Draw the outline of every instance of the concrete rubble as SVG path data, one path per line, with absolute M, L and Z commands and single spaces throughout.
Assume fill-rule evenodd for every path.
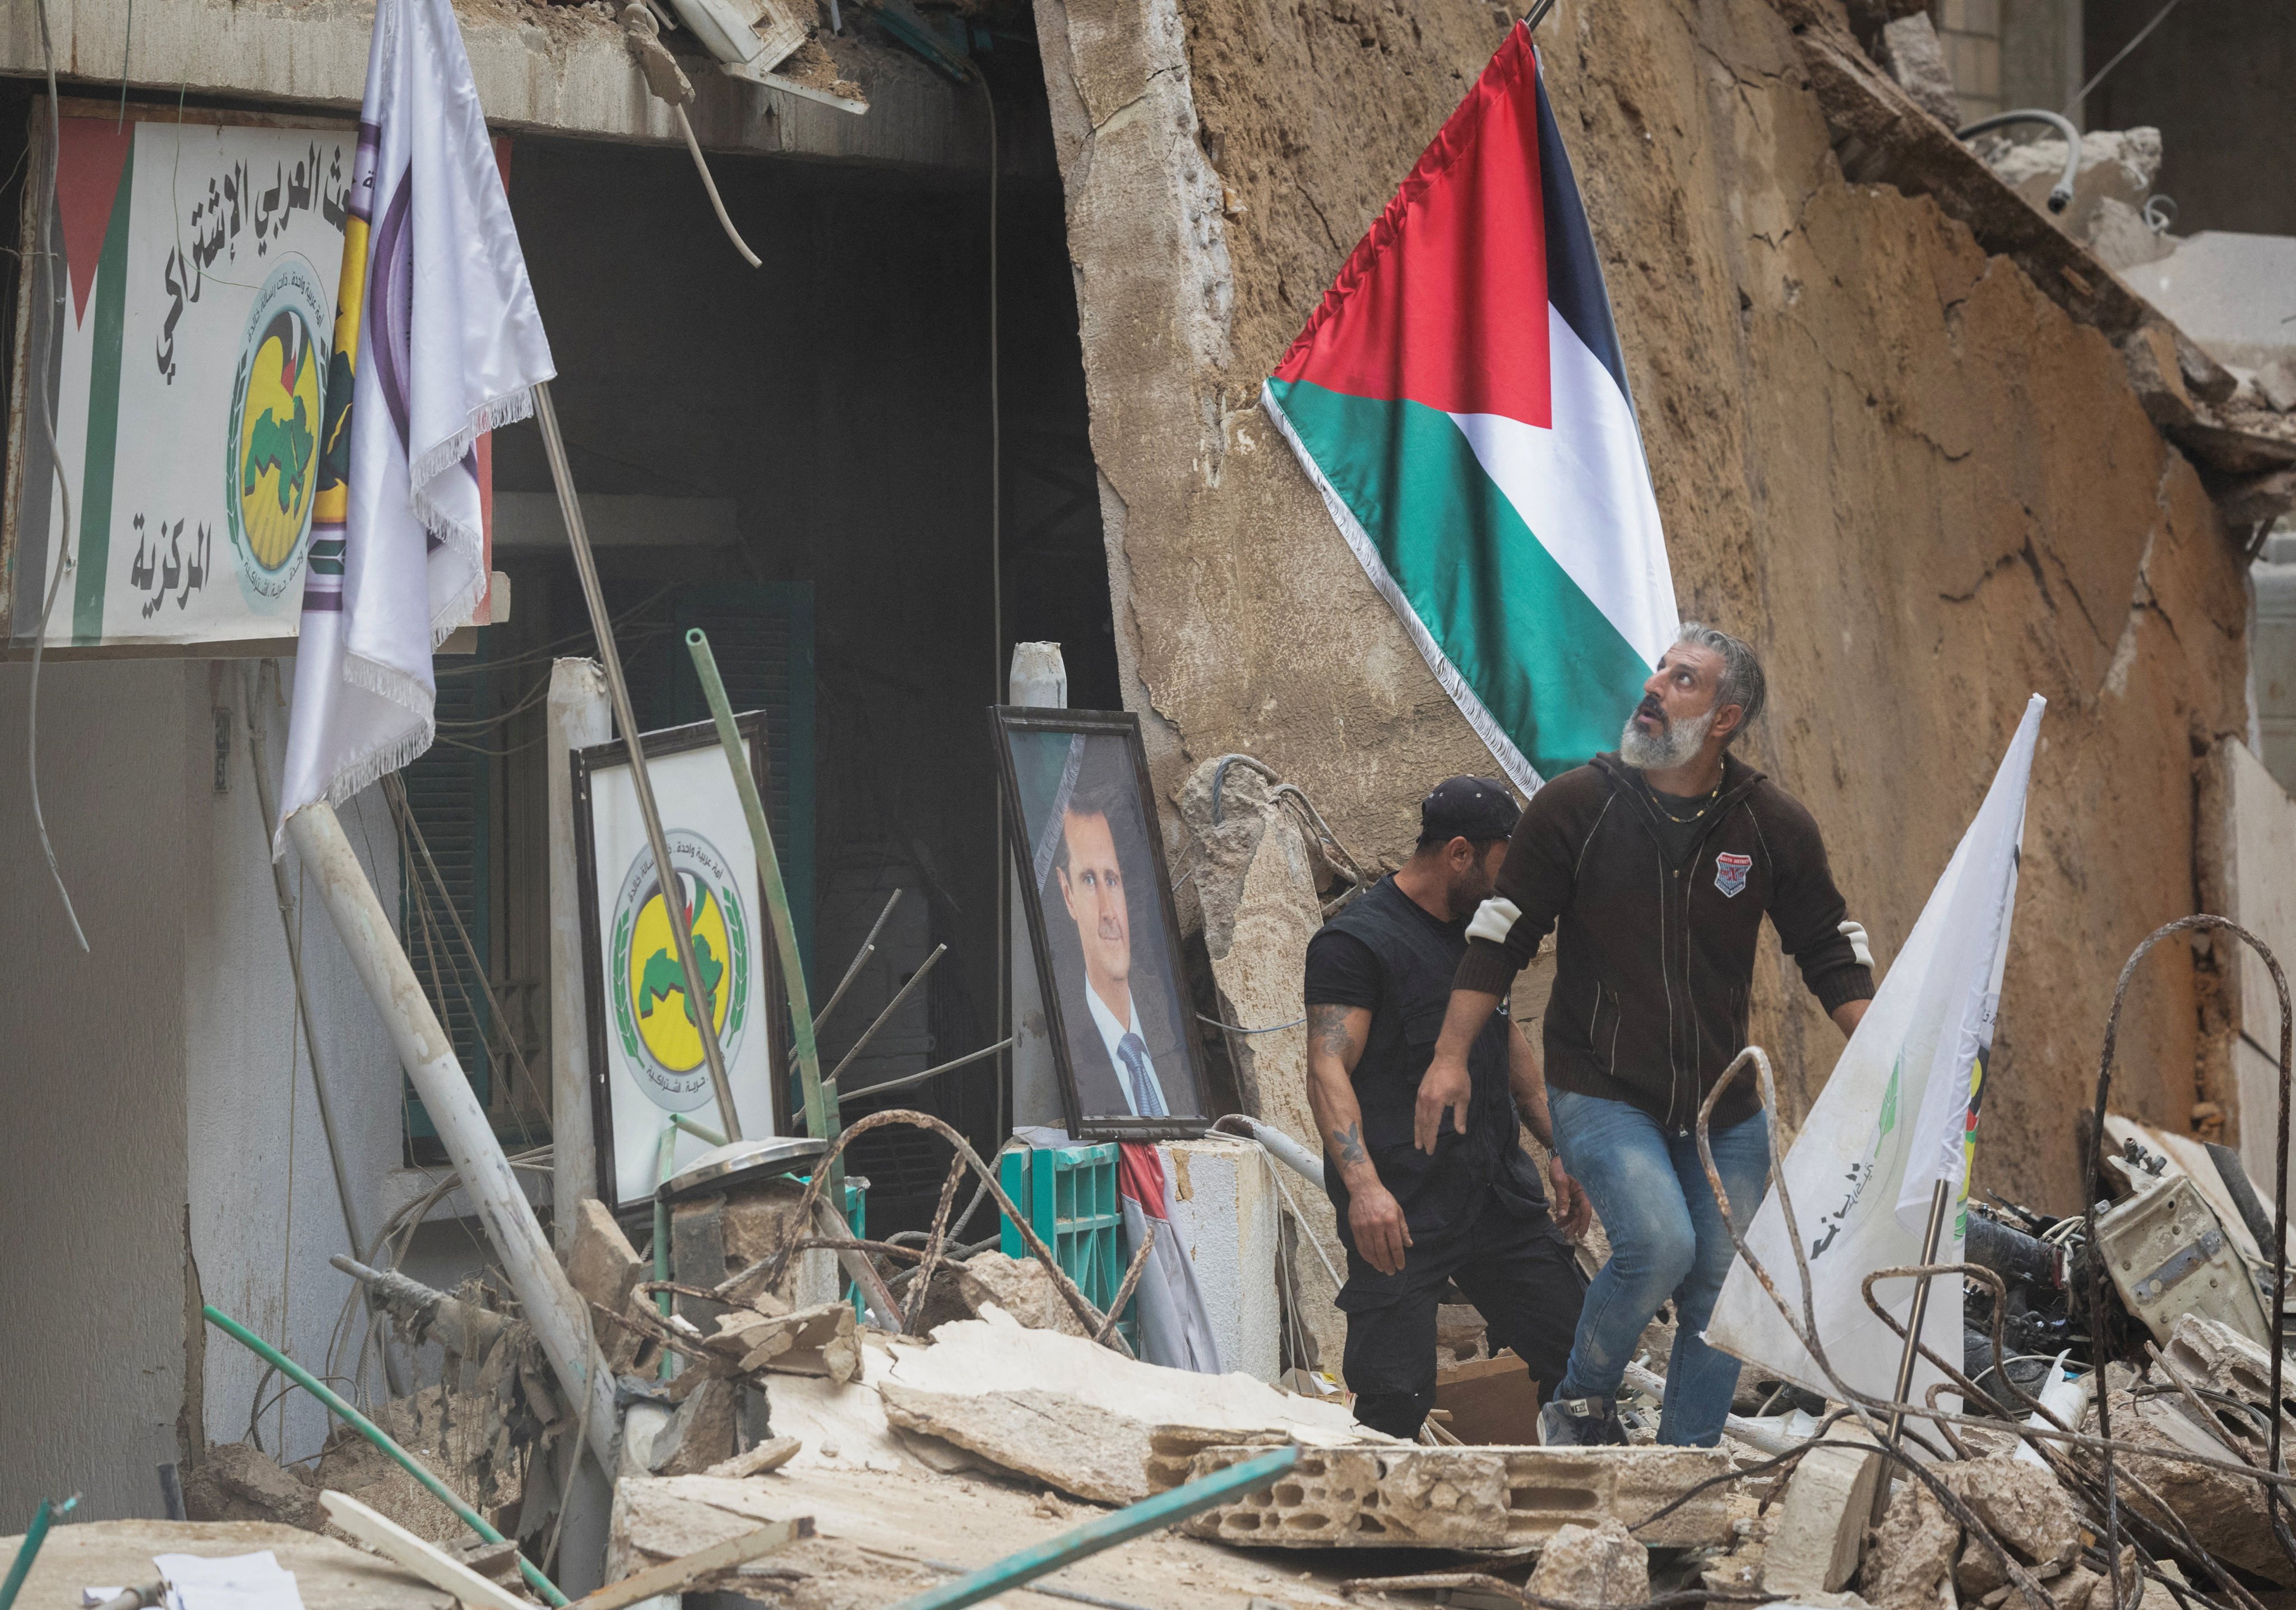
M 1462 1443 L 1402 1442 L 1357 1425 L 1343 1399 L 1289 1391 L 1242 1374 L 1207 1376 L 1127 1358 L 1086 1337 L 1036 1261 L 982 1251 L 949 1266 L 925 1310 L 958 1315 L 902 1336 L 858 1326 L 849 1299 L 800 1303 L 835 1278 L 794 1261 L 779 1282 L 734 1302 L 688 1279 L 662 1285 L 611 1215 L 585 1203 L 565 1262 L 605 1338 L 637 1337 L 614 1352 L 631 1406 L 600 1529 L 604 1581 L 826 1610 L 882 1606 L 1090 1519 L 1289 1446 L 1296 1459 L 1275 1479 L 1062 1573 L 1062 1589 L 1133 1606 L 1247 1602 L 1276 1610 L 1408 1601 L 1424 1591 L 1529 1595 L 1580 1606 L 1636 1606 L 1685 1586 L 1839 1610 L 1996 1610 L 2036 1580 L 2058 1610 L 2111 1610 L 2095 1454 L 2038 1462 L 2006 1428 L 1963 1427 L 1960 1456 L 1929 1466 L 1943 1497 L 1885 1453 L 1854 1414 L 1731 1416 L 1722 1447 L 1545 1448 L 1494 1442 L 1472 1423 L 1447 1427 Z M 2144 1373 L 2120 1362 L 2107 1368 L 2112 1434 L 2150 1450 L 2120 1456 L 2125 1610 L 2139 1603 L 2147 1570 L 2201 1580 L 2216 1562 L 2293 1587 L 2255 1483 L 2176 1457 L 2260 1460 L 2271 1384 L 2265 1350 L 2226 1327 L 2187 1312 Z M 481 1544 L 428 1492 L 381 1483 L 350 1450 L 413 1480 L 364 1441 L 344 1438 L 315 1475 L 281 1467 L 251 1444 L 212 1448 L 184 1485 L 202 1543 L 287 1533 L 347 1590 L 308 1606 L 430 1606 L 436 1590 L 321 1533 L 321 1489 L 356 1486 L 432 1554 L 407 1559 L 436 1581 L 472 1569 L 516 1598 L 521 1559 L 512 1543 Z M 676 1253 L 707 1276 L 742 1273 L 800 1228 L 791 1189 L 684 1203 L 671 1218 Z M 432 1388 L 376 1414 L 465 1482 L 489 1467 L 464 1434 L 502 1423 L 487 1401 Z M 1433 1344 L 1447 1367 L 1494 1368 L 1480 1315 L 1451 1304 Z M 1364 1549 L 1427 1562 L 1411 1576 L 1350 1577 Z M 463 1322 L 514 1337 L 519 1322 L 472 1299 Z M 2254 1412 L 2202 1424 L 2185 1392 Z M 554 1500 L 519 1522 L 529 1559 Z M 1662 1392 L 1663 1381 L 1637 1363 L 1629 1391 Z M 1644 1351 L 1660 1357 L 1672 1332 L 1657 1327 Z M 506 1526 L 518 1493 L 495 1494 Z
M 1547 1541 L 1527 1586 L 1532 1594 L 1591 1606 L 1634 1606 L 1650 1598 L 1649 1551 L 1620 1521 L 1611 1518 L 1591 1527 L 1566 1524 Z

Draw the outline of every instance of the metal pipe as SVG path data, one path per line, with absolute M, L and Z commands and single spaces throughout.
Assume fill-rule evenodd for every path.
M 485 1519 L 373 1422 L 299 1364 L 213 1305 L 205 1305 L 202 1311 L 207 1321 L 265 1359 L 358 1432 L 422 1484 L 487 1542 L 500 1543 L 508 1540 Z M 521 1573 L 551 1606 L 565 1606 L 570 1601 L 539 1569 L 520 1554 Z M 310 807 L 290 820 L 301 820 Z
M 41 1500 L 4 1580 L 0 1581 L 0 1610 L 11 1609 L 44 1543 L 54 1518 L 70 1513 L 79 1502 L 79 1494 L 74 1493 L 59 1506 L 48 1499 Z
M 786 890 L 763 804 L 705 633 L 696 627 L 686 634 L 686 644 L 744 810 L 766 896 L 791 1015 L 793 1060 L 797 1063 L 809 1133 L 816 1138 L 828 1139 L 838 1128 L 834 1100 L 821 1088 L 815 1023 Z M 729 1124 L 726 1130 L 728 1143 L 742 1138 L 739 1126 Z M 842 1169 L 832 1181 L 841 1194 Z
M 529 1323 L 570 1398 L 588 1398 L 588 1439 L 603 1469 L 612 1469 L 618 1417 L 611 1381 L 591 1338 L 586 1311 L 556 1259 L 441 1025 L 332 806 L 319 800 L 290 816 L 286 827 L 393 1039 L 394 1047 L 498 1254 Z
M 830 998 L 814 1016 L 814 1026 L 817 1035 L 821 1026 L 840 1003 L 868 958 L 875 951 L 875 941 L 905 891 L 898 888 L 892 893 Z
M 824 1081 L 824 1098 L 832 1104 L 837 1101 L 838 1080 L 894 1013 L 915 990 L 947 949 L 945 943 L 938 946 L 870 1024 Z
M 2046 204 L 2051 213 L 2062 213 L 2073 197 L 2081 156 L 2081 135 L 2066 117 L 2040 108 L 2008 111 L 1981 119 L 1956 130 L 1956 139 L 1965 141 L 1978 134 L 2007 125 L 2027 122 L 2045 123 L 2055 128 L 2067 142 L 2067 156 L 2060 181 L 2049 193 Z
M 1013 1037 L 1007 1038 L 974 1052 L 911 1074 L 901 1076 L 863 1088 L 857 1095 L 874 1095 L 910 1087 L 1000 1053 L 1011 1047 L 1013 1043 Z
M 1932 1277 L 1925 1274 L 1917 1278 L 1892 1398 L 1898 1404 L 1907 1402 L 1918 1359 Z M 1924 1234 L 1921 1261 L 1924 1266 L 1937 1262 L 1951 1192 L 1950 1181 L 1942 1177 L 1934 1181 Z M 1888 1500 L 1889 1482 L 1879 1483 L 1869 1520 L 1877 1524 Z M 1895 1408 L 1889 1412 L 1887 1442 L 1894 1445 L 1903 1426 L 1903 1410 Z
M 672 906 L 677 887 L 617 646 L 547 382 L 533 387 L 534 407 L 578 575 L 591 619 L 614 717 L 629 754 L 634 787 L 686 988 L 688 1005 L 701 1040 L 728 1141 L 742 1137 L 715 1022 L 714 1007 L 697 962 L 689 924 Z

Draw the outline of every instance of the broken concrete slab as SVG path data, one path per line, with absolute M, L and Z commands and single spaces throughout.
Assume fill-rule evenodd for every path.
M 1306 1449 L 1292 1469 L 1270 1489 L 1205 1513 L 1185 1524 L 1190 1534 L 1243 1546 L 1331 1548 L 1393 1547 L 1515 1548 L 1542 1545 L 1565 1527 L 1601 1516 L 1633 1525 L 1703 1481 L 1729 1474 L 1734 1465 L 1726 1450 L 1663 1447 L 1586 1449 L 1392 1447 Z M 1726 1542 L 1733 1535 L 1725 1485 L 1718 1484 L 1634 1534 L 1651 1546 L 1703 1546 Z M 1192 1476 L 1201 1478 L 1254 1455 L 1252 1447 L 1210 1449 L 1192 1461 Z
M 2081 1545 L 2081 1517 L 2070 1497 L 2048 1470 L 2013 1458 L 1994 1458 L 1944 1463 L 1936 1467 L 1939 1479 L 2000 1541 L 2025 1563 L 2047 1573 L 2064 1568 L 2074 1560 Z M 1984 1584 L 1981 1588 L 1956 1580 L 1966 1596 L 1980 1597 L 2005 1581 L 1989 1551 L 1973 1539 L 1964 1549 L 1964 1562 Z
M 778 1373 L 823 1376 L 840 1384 L 852 1380 L 859 1370 L 860 1358 L 854 1310 L 849 1302 L 834 1302 L 797 1310 L 777 1318 L 746 1316 L 733 1335 L 740 1345 L 736 1372 L 744 1376 L 763 1369 Z
M 1787 1483 L 1767 1545 L 1763 1580 L 1764 1590 L 1797 1596 L 1842 1589 L 1858 1568 L 1882 1463 L 1868 1433 L 1854 1421 L 1841 1421 L 1830 1427 L 1820 1442 L 1801 1457 Z
M 1882 32 L 1882 59 L 1892 77 L 1915 103 L 1948 127 L 1957 127 L 1961 117 L 1958 96 L 1938 37 L 1928 13 L 1917 12 L 1885 23 Z
M 1022 1328 L 1000 1313 L 988 1319 L 943 1325 L 933 1333 L 931 1345 L 893 1344 L 885 1379 L 920 1392 L 963 1396 L 1000 1392 L 1040 1392 L 1060 1393 L 1111 1417 L 1143 1426 L 1186 1425 L 1257 1432 L 1274 1427 L 1305 1443 L 1392 1442 L 1358 1425 L 1344 1405 L 1289 1394 L 1240 1372 L 1210 1376 L 1118 1357 L 1082 1337 Z
M 2217 1391 L 2237 1398 L 2259 1409 L 2271 1401 L 2270 1357 L 2265 1347 L 2226 1326 L 2198 1314 L 2189 1313 L 2178 1317 L 2163 1353 L 2168 1363 L 2187 1382 L 2199 1389 Z M 2283 1409 L 2284 1437 L 2296 1439 L 2296 1417 Z
M 1908 1480 L 1898 1487 L 1873 1532 L 1864 1595 L 1879 1610 L 1937 1610 L 1953 1566 L 1961 1535 L 1960 1526 L 1921 1483 Z
M 657 1475 L 697 1474 L 732 1458 L 735 1441 L 736 1387 L 731 1380 L 703 1375 L 654 1439 L 647 1464 Z
M 1094 1502 L 1119 1506 L 1139 1501 L 1152 1493 L 1147 1469 L 1152 1450 L 1149 1427 L 1056 1392 L 1015 1391 L 969 1396 L 919 1392 L 890 1380 L 880 1390 L 890 1425 L 931 1436 L 982 1456 L 993 1463 Z
M 1527 1586 L 1531 1594 L 1589 1606 L 1635 1606 L 1651 1598 L 1648 1551 L 1620 1521 L 1608 1518 L 1594 1527 L 1565 1524 L 1547 1541 Z
M 639 1283 L 651 1274 L 609 1210 L 597 1199 L 586 1199 L 578 1203 L 573 1244 L 567 1260 L 569 1280 L 586 1302 L 592 1302 L 615 1315 L 626 1312 Z M 644 1355 L 653 1351 L 645 1337 L 625 1327 L 602 1322 L 593 1327 L 609 1367 L 618 1373 L 636 1373 Z
M 182 1479 L 186 1516 L 195 1522 L 272 1522 L 317 1532 L 324 1527 L 318 1506 L 318 1490 L 248 1443 L 210 1445 L 199 1466 Z
M 877 1610 L 1087 1519 L 1092 1512 L 1043 1504 L 1039 1491 L 1013 1483 L 816 1466 L 739 1483 L 695 1477 L 626 1482 L 639 1491 L 617 1521 L 616 1557 L 640 1566 L 683 1551 L 680 1540 L 734 1534 L 783 1516 L 811 1515 L 817 1532 L 747 1574 L 738 1573 L 724 1584 L 750 1600 L 815 1610 Z M 1070 1566 L 1042 1585 L 1119 1603 L 1173 1610 L 1242 1610 L 1255 1596 L 1284 1610 L 1361 1610 L 1408 1601 L 1342 1598 L 1337 1588 L 1355 1556 L 1275 1561 L 1184 1536 L 1176 1529 L 1152 1533 Z
M 53 1528 L 19 1593 L 19 1605 L 41 1607 L 78 1606 L 86 1584 L 144 1582 L 156 1577 L 152 1557 L 171 1552 L 226 1558 L 269 1549 L 282 1568 L 292 1573 L 306 1610 L 455 1610 L 453 1597 L 386 1560 L 331 1537 L 283 1524 L 242 1522 L 199 1523 L 132 1520 L 85 1522 Z M 13 1558 L 21 1539 L 0 1537 L 0 1558 Z
M 1078 1336 L 1085 1335 L 1083 1325 L 1060 1294 L 1046 1267 L 1032 1255 L 1016 1260 L 993 1249 L 936 1271 L 932 1294 L 919 1322 L 926 1335 L 942 1324 L 978 1318 L 992 1304 L 1026 1328 L 1054 1330 Z
M 2068 151 L 2063 138 L 2048 136 L 2025 141 L 2004 138 L 1984 155 L 1989 168 L 2032 207 L 2053 218 L 2057 227 L 2073 238 L 2087 241 L 2097 206 L 2108 199 L 2131 208 L 2141 207 L 2149 195 L 2163 154 L 2159 129 L 2142 126 L 2128 129 L 2087 131 L 2083 135 L 2072 199 L 2060 214 L 2048 215 L 2046 202 L 2052 188 L 2061 181 Z
M 2123 1452 L 2116 1456 L 2121 1466 L 2188 1526 L 2198 1542 L 2227 1563 L 2267 1577 L 2284 1587 L 2296 1587 L 2296 1572 L 2273 1540 L 2260 1486 L 2256 1483 L 2179 1459 Z M 2114 1436 L 2222 1461 L 2231 1457 L 2221 1441 L 2196 1421 L 2179 1396 L 2134 1397 L 2118 1382 L 2109 1388 Z M 2158 1521 L 2167 1518 L 2131 1484 L 2122 1484 L 2122 1502 Z M 2094 1435 L 2098 1417 L 2092 1407 L 2080 1429 Z
M 741 1479 L 777 1470 L 794 1458 L 800 1450 L 802 1444 L 794 1437 L 776 1435 L 731 1458 L 710 1466 L 702 1474 L 726 1479 Z

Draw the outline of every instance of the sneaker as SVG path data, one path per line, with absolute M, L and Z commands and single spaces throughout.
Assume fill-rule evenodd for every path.
M 1591 1447 L 1624 1445 L 1628 1439 L 1611 1399 L 1590 1397 L 1578 1399 L 1549 1401 L 1540 1408 L 1538 1425 L 1541 1444 L 1551 1447 Z

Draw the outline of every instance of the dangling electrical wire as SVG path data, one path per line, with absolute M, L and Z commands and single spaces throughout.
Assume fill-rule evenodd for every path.
M 51 122 L 46 182 L 36 217 L 35 253 L 41 266 L 52 357 L 34 382 L 32 390 L 60 494 L 62 519 L 59 550 L 33 649 L 29 685 L 27 722 L 28 784 L 34 821 L 45 858 L 77 941 L 85 954 L 90 949 L 62 876 L 44 819 L 37 780 L 37 710 L 42 654 L 62 579 L 73 566 L 69 546 L 71 524 L 70 493 L 55 437 L 45 373 L 61 357 L 62 302 L 54 272 L 52 230 L 60 173 L 61 113 L 46 1 L 37 0 Z

